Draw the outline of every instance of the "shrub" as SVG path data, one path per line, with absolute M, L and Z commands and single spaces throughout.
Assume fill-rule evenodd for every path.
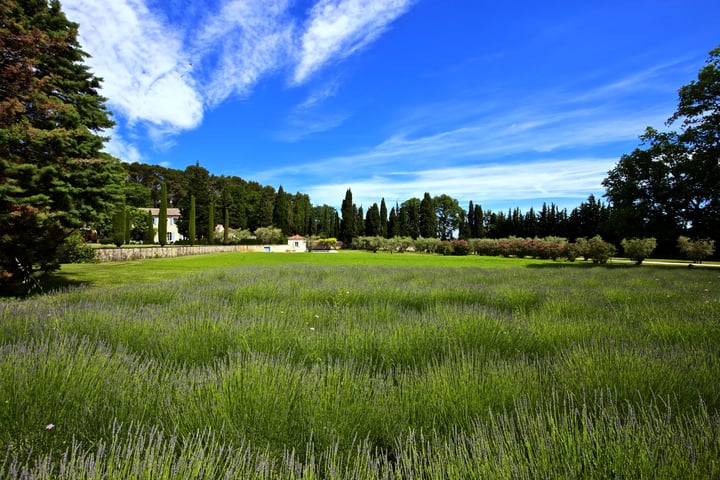
M 441 241 L 438 245 L 436 250 L 438 254 L 445 255 L 451 255 L 454 253 L 454 249 L 453 244 L 449 241 Z
M 329 251 L 337 248 L 341 248 L 341 243 L 337 239 L 333 237 L 327 238 L 320 238 L 316 240 L 312 240 L 310 243 L 310 250 L 316 250 Z
M 422 237 L 415 240 L 414 243 L 416 250 L 420 252 L 435 253 L 437 252 L 437 249 L 441 241 L 436 238 L 422 238 Z
M 684 236 L 680 236 L 678 239 L 678 246 L 682 254 L 691 260 L 695 263 L 701 263 L 706 258 L 712 256 L 715 250 L 715 241 L 711 239 L 696 239 L 694 240 Z
M 470 246 L 466 240 L 459 239 L 461 240 L 452 240 L 451 243 L 453 250 L 452 255 L 468 255 L 470 252 Z
M 649 238 L 636 238 L 624 239 L 621 241 L 621 245 L 624 251 L 625 256 L 635 261 L 637 265 L 642 264 L 643 260 L 650 256 L 652 252 L 656 247 L 656 239 L 651 237 Z
M 566 243 L 563 248 L 562 255 L 564 257 L 570 262 L 574 262 L 579 255 L 579 249 L 577 243 Z
M 587 238 L 581 237 L 583 238 L 577 238 L 575 244 L 576 256 L 582 256 L 584 260 L 590 259 L 590 246 L 589 242 Z
M 254 233 L 257 238 L 261 240 L 265 244 L 280 244 L 283 237 L 281 229 L 277 228 L 270 226 L 272 227 L 260 227 L 256 229 Z
M 615 246 L 610 243 L 605 241 L 598 235 L 589 240 L 588 243 L 587 256 L 591 259 L 593 263 L 598 263 L 603 264 L 607 262 L 609 258 L 615 254 L 616 250 Z
M 542 242 L 544 250 L 545 258 L 549 258 L 554 261 L 561 257 L 566 256 L 566 248 L 568 243 L 566 238 L 558 237 L 554 237 L 550 236 L 542 239 Z
M 499 244 L 498 240 L 494 239 L 472 239 L 471 243 L 473 250 L 477 255 L 490 256 L 496 256 L 500 254 L 498 244 Z
M 94 250 L 91 246 L 83 242 L 81 234 L 77 232 L 68 237 L 60 247 L 58 250 L 58 259 L 60 263 L 90 263 L 95 261 Z

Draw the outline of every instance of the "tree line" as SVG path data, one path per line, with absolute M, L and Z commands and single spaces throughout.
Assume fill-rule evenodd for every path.
M 211 242 L 215 223 L 247 233 L 271 228 L 287 235 L 334 237 L 350 244 L 358 237 L 463 239 L 470 238 L 541 237 L 590 238 L 597 235 L 616 245 L 632 237 L 657 239 L 657 254 L 671 256 L 677 252 L 679 238 L 720 242 L 720 48 L 713 49 L 696 79 L 679 89 L 677 110 L 669 119 L 663 130 L 648 126 L 637 149 L 623 156 L 603 181 L 607 205 L 592 196 L 570 211 L 545 203 L 540 210 L 491 212 L 470 201 L 466 209 L 448 195 L 425 196 L 387 205 L 384 199 L 365 208 L 355 205 L 349 188 L 339 211 L 329 205 L 313 206 L 307 194 L 287 192 L 234 176 L 215 176 L 198 164 L 179 170 L 150 165 L 124 163 L 104 152 L 105 132 L 114 125 L 104 99 L 98 92 L 101 82 L 84 63 L 87 56 L 77 41 L 78 25 L 66 19 L 59 1 L 0 0 L 0 287 L 3 293 L 21 292 L 59 268 L 64 253 L 82 231 L 96 230 L 100 237 L 108 237 L 121 229 L 117 212 L 160 205 L 162 201 L 181 210 L 180 234 Z M 122 223 L 126 232 L 146 223 L 143 219 L 124 214 Z

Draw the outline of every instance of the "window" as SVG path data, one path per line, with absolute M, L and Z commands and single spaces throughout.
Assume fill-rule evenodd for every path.
M 153 225 L 157 226 L 158 224 L 158 217 L 154 216 L 153 217 Z
M 168 242 L 172 242 L 173 240 L 173 234 L 172 232 L 168 232 L 167 235 L 167 240 Z

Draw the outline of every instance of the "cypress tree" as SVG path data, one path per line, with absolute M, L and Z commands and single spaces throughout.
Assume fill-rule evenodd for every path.
M 345 198 L 342 203 L 341 210 L 342 220 L 341 218 L 340 235 L 343 242 L 349 245 L 354 237 L 357 236 L 357 229 L 356 225 L 357 219 L 355 208 L 352 199 L 352 192 L 348 188 Z
M 226 206 L 224 209 L 223 230 L 223 244 L 227 245 L 229 242 L 229 210 Z
M 164 247 L 167 243 L 167 210 L 168 206 L 167 201 L 167 191 L 166 184 L 163 180 L 161 183 L 161 193 L 159 214 L 158 225 L 158 236 L 159 244 Z
M 437 238 L 437 219 L 434 202 L 429 193 L 426 192 L 420 204 L 419 219 L 419 233 L 422 238 Z
M 285 235 L 290 234 L 289 230 L 290 224 L 289 220 L 290 212 L 290 202 L 288 194 L 285 193 L 282 186 L 279 186 L 273 208 L 273 226 L 280 229 Z
M 208 224 L 207 239 L 207 243 L 210 245 L 214 244 L 215 230 L 215 223 L 214 216 L 215 206 L 213 200 L 208 205 Z
M 195 196 L 191 195 L 190 203 L 189 220 L 188 233 L 189 241 L 190 245 L 194 245 L 196 240 L 196 215 Z
M 124 213 L 124 243 L 129 245 L 131 238 L 131 217 L 129 209 L 125 204 Z
M 148 211 L 146 217 L 146 223 L 144 237 L 144 243 L 149 245 L 154 243 L 154 235 L 155 231 L 152 212 Z
M 125 227 L 126 207 L 124 202 L 121 202 L 116 205 L 114 214 L 113 219 L 113 226 L 112 241 L 118 248 L 122 246 L 124 242 L 125 238 Z
M 380 224 L 381 230 L 379 234 L 384 237 L 388 238 L 388 212 L 386 204 L 384 198 L 382 198 L 380 208 Z

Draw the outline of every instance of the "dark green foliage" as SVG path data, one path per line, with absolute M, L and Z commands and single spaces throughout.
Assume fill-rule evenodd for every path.
M 208 212 L 207 235 L 207 244 L 215 244 L 215 206 L 214 202 L 210 202 L 208 206 Z
M 229 212 L 228 208 L 224 208 L 223 210 L 224 214 L 223 227 L 223 244 L 228 244 L 229 242 L 229 233 L 230 229 L 229 224 Z
M 154 242 L 155 229 L 153 216 L 151 212 L 147 211 L 145 215 L 145 228 L 143 238 L 145 244 L 153 244 Z
M 434 238 L 438 237 L 438 221 L 433 200 L 428 192 L 426 191 L 420 204 L 418 219 L 418 227 L 419 236 L 426 238 Z
M 382 198 L 380 208 L 380 220 L 381 230 L 380 235 L 388 237 L 388 212 L 384 197 Z
M 167 210 L 168 206 L 167 197 L 167 191 L 165 182 L 161 182 L 160 199 L 160 203 L 158 219 L 158 241 L 161 246 L 165 246 L 167 243 Z
M 432 203 L 434 207 L 438 237 L 443 240 L 451 240 L 454 236 L 454 232 L 460 229 L 463 221 L 464 213 L 457 200 L 446 194 L 442 194 L 433 198 Z
M 594 262 L 592 263 L 598 263 L 605 264 L 616 252 L 616 247 L 612 244 L 605 241 L 598 235 L 590 239 L 587 243 L 587 249 L 586 256 Z
M 113 225 L 112 242 L 118 247 L 122 246 L 125 242 L 126 210 L 125 203 L 121 202 L 116 205 L 113 217 Z
M 365 229 L 364 234 L 367 236 L 384 236 L 381 217 L 379 208 L 376 202 L 368 210 L 366 215 L 365 224 Z
M 195 196 L 191 194 L 189 213 L 188 238 L 190 245 L 194 245 L 196 240 L 196 207 Z
M 90 245 L 84 242 L 80 232 L 75 232 L 67 238 L 58 251 L 58 259 L 60 263 L 89 263 L 95 261 L 94 250 Z
M 711 51 L 705 67 L 700 70 L 698 78 L 680 89 L 678 107 L 668 124 L 682 120 L 679 131 L 661 132 L 649 126 L 641 137 L 642 145 L 631 153 L 623 156 L 603 182 L 613 207 L 612 226 L 626 236 L 657 237 L 659 250 L 663 252 L 672 252 L 679 234 L 720 240 L 720 48 Z
M 272 225 L 278 228 L 286 235 L 291 234 L 289 230 L 289 222 L 290 206 L 289 195 L 285 193 L 282 186 L 279 186 L 273 208 L 273 216 Z
M 209 232 L 211 226 L 214 233 L 214 221 L 209 223 L 209 207 L 210 203 L 220 200 L 215 193 L 218 191 L 212 184 L 210 175 L 208 170 L 196 163 L 196 165 L 189 166 L 181 173 L 185 186 L 184 192 L 176 200 L 173 205 L 180 209 L 181 216 L 178 222 L 178 232 L 187 238 L 189 235 L 189 213 L 191 196 L 194 196 L 196 204 L 196 230 L 203 232 Z
M 344 243 L 346 245 L 350 245 L 354 237 L 358 236 L 359 230 L 357 226 L 357 222 L 356 207 L 352 199 L 352 193 L 350 189 L 347 189 L 345 198 L 342 203 L 341 210 L 341 231 L 340 238 Z
M 131 240 L 131 214 L 128 207 L 126 205 L 124 216 L 124 243 L 129 244 Z
M 38 279 L 59 268 L 58 250 L 70 234 L 84 225 L 102 225 L 110 220 L 114 205 L 120 197 L 121 169 L 119 161 L 100 152 L 106 139 L 97 133 L 114 125 L 97 91 L 101 83 L 83 63 L 85 56 L 77 41 L 77 25 L 68 21 L 61 11 L 59 2 L 1 0 L 0 6 L 0 159 L 0 287 L 6 293 L 22 293 L 29 278 Z
M 703 260 L 713 255 L 715 248 L 715 241 L 711 239 L 691 239 L 684 236 L 678 237 L 678 247 L 682 255 L 696 263 L 702 263 Z

